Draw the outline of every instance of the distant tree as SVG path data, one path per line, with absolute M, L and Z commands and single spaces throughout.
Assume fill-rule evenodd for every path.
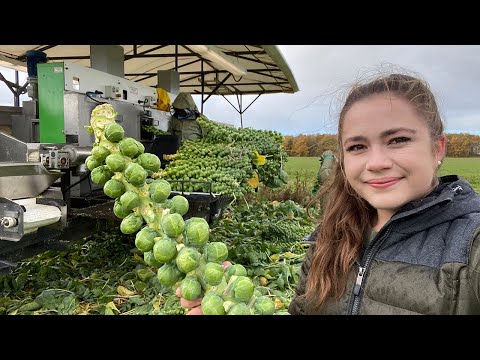
M 286 135 L 288 136 L 284 136 L 284 140 L 283 144 L 284 148 L 288 154 L 292 154 L 291 153 L 293 147 L 294 141 L 294 137 L 292 136 Z
M 294 143 L 292 150 L 292 156 L 308 156 L 308 148 L 307 144 L 306 137 L 305 135 L 300 135 L 296 141 Z

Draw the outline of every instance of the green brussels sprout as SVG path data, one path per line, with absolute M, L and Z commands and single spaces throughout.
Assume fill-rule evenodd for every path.
M 252 296 L 255 288 L 253 283 L 251 279 L 246 276 L 238 276 L 233 286 L 233 288 L 234 298 L 239 301 L 246 302 L 248 302 Z
M 251 315 L 250 309 L 248 307 L 245 303 L 237 303 L 231 307 L 227 313 L 227 315 Z
M 159 268 L 157 273 L 157 277 L 160 283 L 161 284 L 165 286 L 171 286 L 177 282 L 180 279 L 181 273 L 175 265 L 174 263 L 166 263 Z
M 138 150 L 137 156 L 144 153 L 145 152 L 145 148 L 143 144 L 140 142 L 135 140 L 136 142 L 136 143 Z
M 142 166 L 145 170 L 149 170 L 153 172 L 157 172 L 160 168 L 161 164 L 160 165 L 160 160 L 157 155 L 150 153 L 143 153 L 138 156 L 136 160 L 138 164 Z
M 87 168 L 91 171 L 96 168 L 102 165 L 102 162 L 95 159 L 91 156 L 88 156 L 85 161 L 85 164 Z
M 203 270 L 203 280 L 204 280 L 206 284 L 214 286 L 220 284 L 223 279 L 224 273 L 224 268 L 221 264 L 210 262 L 205 265 L 205 266 Z
M 107 156 L 105 160 L 106 165 L 108 166 L 111 171 L 116 172 L 121 172 L 125 169 L 126 163 L 124 158 L 121 154 L 115 153 Z
M 117 143 L 118 142 L 122 140 L 124 136 L 124 130 L 123 128 L 120 124 L 116 123 L 109 123 L 105 128 L 105 138 L 109 141 Z
M 102 163 L 110 153 L 110 150 L 103 146 L 99 145 L 95 146 L 94 145 L 91 152 L 91 156 L 96 160 Z
M 253 309 L 255 314 L 260 315 L 273 315 L 275 312 L 275 304 L 273 300 L 272 300 L 267 296 L 260 296 L 255 300 L 254 307 Z
M 170 195 L 171 191 L 171 187 L 170 183 L 165 180 L 161 179 L 157 179 L 150 183 L 149 191 L 150 197 L 155 203 L 161 203 L 165 201 Z
M 114 179 L 109 179 L 105 184 L 103 190 L 105 194 L 111 198 L 116 198 L 120 196 L 125 192 L 125 188 L 123 183 L 119 181 Z
M 113 175 L 113 174 L 104 164 L 93 169 L 90 175 L 91 177 L 92 182 L 93 182 L 98 185 L 104 185 Z
M 123 219 L 124 218 L 128 215 L 129 215 L 131 211 L 124 208 L 120 202 L 119 198 L 118 197 L 115 201 L 113 208 L 113 211 L 116 216 Z
M 129 163 L 124 172 L 125 179 L 130 183 L 135 186 L 140 187 L 144 185 L 145 184 L 146 176 L 147 175 L 145 170 L 139 164 L 133 163 Z
M 182 216 L 186 214 L 188 212 L 189 206 L 188 200 L 183 196 L 179 195 L 175 195 L 177 196 L 172 197 L 166 206 L 171 210 L 171 212 L 180 214 Z
M 136 234 L 135 241 L 135 245 L 140 251 L 144 252 L 144 253 L 152 250 L 154 245 L 154 239 L 157 235 L 156 231 L 147 226 L 142 229 Z
M 194 270 L 199 266 L 200 262 L 200 253 L 196 249 L 188 247 L 184 247 L 179 251 L 175 261 L 177 266 L 180 271 L 184 273 L 187 273 Z
M 201 306 L 203 314 L 206 315 L 225 315 L 225 309 L 223 304 L 224 302 L 222 298 L 222 297 L 215 293 L 207 293 L 203 298 L 201 302 Z
M 204 249 L 203 250 L 203 254 L 207 261 L 208 262 L 220 262 L 220 263 L 224 261 L 228 258 L 228 249 L 225 243 L 221 242 L 210 242 L 212 243 L 207 243 Z
M 120 151 L 123 155 L 133 158 L 137 156 L 137 155 L 141 153 L 138 144 L 140 143 L 135 140 L 135 139 L 129 137 L 125 137 L 127 138 L 122 139 L 118 144 Z
M 184 232 L 184 221 L 181 215 L 175 213 L 173 214 L 167 214 L 162 217 L 161 222 L 161 227 L 163 231 L 167 236 L 171 238 L 175 238 Z
M 199 247 L 203 247 L 207 243 L 209 239 L 210 231 L 209 226 L 206 220 L 202 218 L 198 218 L 198 220 L 189 222 L 185 228 L 186 240 L 187 245 Z
M 144 252 L 144 262 L 149 266 L 159 268 L 162 266 L 162 263 L 156 260 L 153 254 L 153 251 L 147 251 L 149 252 Z
M 132 234 L 138 231 L 142 225 L 143 223 L 143 218 L 140 216 L 138 216 L 133 213 L 131 213 L 123 219 L 120 225 L 120 229 L 123 234 Z
M 202 289 L 201 285 L 197 278 L 194 276 L 187 276 L 184 280 L 183 278 L 180 288 L 183 299 L 184 298 L 187 300 L 193 300 L 197 298 L 201 295 Z
M 235 264 L 230 266 L 225 270 L 226 278 L 227 283 L 233 275 L 240 276 L 245 276 L 248 274 L 244 266 L 240 264 Z
M 172 261 L 176 257 L 177 253 L 176 242 L 173 240 L 166 238 L 162 238 L 154 244 L 153 249 L 153 253 L 156 260 L 162 263 L 166 263 Z
M 141 201 L 139 195 L 135 192 L 131 191 L 127 191 L 120 197 L 119 201 L 122 206 L 125 210 L 130 212 L 133 209 L 141 204 Z

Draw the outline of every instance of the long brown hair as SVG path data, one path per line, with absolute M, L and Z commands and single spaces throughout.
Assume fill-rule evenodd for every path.
M 345 291 L 349 272 L 360 253 L 365 234 L 372 223 L 376 210 L 363 199 L 358 196 L 348 182 L 343 167 L 344 157 L 342 147 L 342 128 L 346 114 L 353 104 L 372 95 L 388 92 L 407 99 L 416 110 L 418 115 L 426 121 L 432 141 L 439 140 L 443 134 L 443 123 L 434 96 L 426 82 L 417 77 L 401 74 L 385 75 L 363 84 L 358 83 L 353 86 L 349 92 L 339 115 L 338 132 L 338 161 L 332 175 L 329 180 L 316 195 L 309 205 L 313 202 L 320 200 L 323 208 L 323 215 L 316 232 L 316 245 L 307 281 L 305 297 L 307 302 L 312 306 L 317 309 L 329 298 L 339 299 Z

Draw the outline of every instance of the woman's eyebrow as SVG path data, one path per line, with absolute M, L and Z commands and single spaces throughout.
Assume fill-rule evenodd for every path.
M 413 129 L 404 127 L 400 127 L 396 128 L 388 129 L 380 133 L 380 138 L 385 138 L 393 135 L 399 132 L 404 131 L 412 134 L 416 134 L 417 131 Z M 350 137 L 346 139 L 345 138 L 344 144 L 348 143 L 349 142 L 364 142 L 368 139 L 364 136 L 359 135 L 357 136 Z
M 394 128 L 386 130 L 382 132 L 381 132 L 380 136 L 383 138 L 390 136 L 402 131 L 408 132 L 412 134 L 415 134 L 417 131 L 413 129 L 404 127 L 397 127 L 399 128 Z

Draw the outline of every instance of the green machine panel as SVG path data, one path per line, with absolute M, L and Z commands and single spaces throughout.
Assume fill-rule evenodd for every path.
M 66 143 L 66 138 L 64 128 L 64 91 L 65 87 L 64 64 L 63 63 L 43 63 L 37 65 L 38 75 L 38 91 L 40 142 L 43 143 L 57 143 L 61 144 Z

